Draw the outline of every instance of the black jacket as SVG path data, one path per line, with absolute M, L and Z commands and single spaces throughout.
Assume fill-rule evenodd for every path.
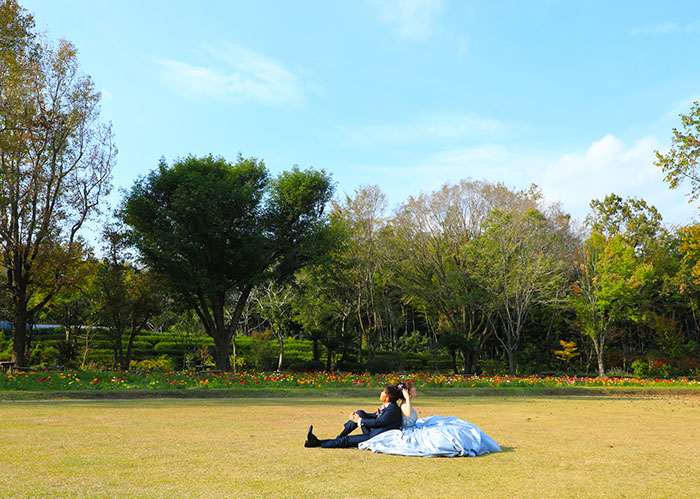
M 396 429 L 400 429 L 402 422 L 402 414 L 401 410 L 397 404 L 393 402 L 387 405 L 379 414 L 366 414 L 366 417 L 362 417 L 362 426 L 368 430 L 369 430 L 371 436 L 381 433 L 388 430 Z

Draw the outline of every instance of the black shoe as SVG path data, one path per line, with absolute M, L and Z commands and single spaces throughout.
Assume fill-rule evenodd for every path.
M 313 426 L 310 426 L 307 435 L 307 439 L 304 445 L 304 446 L 308 448 L 313 447 L 319 447 L 321 446 L 321 442 L 313 433 Z

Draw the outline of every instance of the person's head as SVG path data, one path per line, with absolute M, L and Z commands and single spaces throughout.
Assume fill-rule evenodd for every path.
M 404 389 L 408 391 L 410 399 L 416 396 L 417 392 L 415 387 L 411 382 L 407 381 L 401 381 L 396 385 L 398 389 L 402 392 Z
M 400 399 L 404 399 L 400 389 L 398 389 L 396 385 L 387 385 L 382 392 L 380 396 L 380 400 L 385 403 L 390 402 L 395 402 Z

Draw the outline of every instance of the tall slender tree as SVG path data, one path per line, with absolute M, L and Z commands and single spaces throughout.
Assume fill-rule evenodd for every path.
M 596 352 L 599 377 L 605 378 L 604 352 L 606 343 L 613 331 L 615 324 L 625 320 L 636 321 L 640 319 L 640 299 L 642 290 L 652 270 L 651 265 L 640 262 L 636 256 L 633 247 L 619 234 L 607 239 L 603 234 L 595 232 L 586 240 L 577 257 L 578 275 L 571 297 L 571 303 L 576 313 L 581 331 L 592 340 Z
M 79 73 L 76 47 L 62 39 L 55 45 L 35 36 L 33 17 L 18 6 L 16 0 L 0 0 L 0 150 L 0 263 L 6 272 L 2 287 L 12 298 L 14 332 L 13 359 L 19 364 L 26 364 L 27 323 L 31 323 L 60 290 L 79 281 L 82 275 L 74 269 L 84 255 L 84 245 L 78 232 L 90 217 L 98 212 L 99 202 L 109 190 L 110 176 L 116 153 L 110 126 L 99 122 L 100 96 L 89 77 Z
M 358 363 L 363 361 L 363 348 L 367 347 L 371 357 L 377 348 L 378 338 L 382 327 L 381 298 L 378 294 L 377 284 L 381 269 L 380 244 L 379 245 L 380 234 L 386 223 L 385 214 L 387 203 L 386 197 L 377 186 L 362 186 L 354 192 L 354 197 L 346 195 L 343 201 L 334 202 L 331 217 L 336 225 L 342 228 L 345 236 L 344 253 L 336 256 L 345 260 L 344 273 L 345 284 L 353 295 L 354 321 L 357 326 L 359 335 L 358 348 Z

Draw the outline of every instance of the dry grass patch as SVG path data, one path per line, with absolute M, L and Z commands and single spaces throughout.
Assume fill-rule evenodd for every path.
M 350 410 L 377 406 L 376 398 L 241 399 L 32 402 L 0 402 L 0 433 L 2 437 L 2 457 L 0 461 L 0 497 L 369 497 L 380 494 L 386 497 L 700 497 L 700 461 L 696 460 L 700 443 L 700 396 L 679 396 L 614 398 L 426 397 L 415 400 L 420 415 L 455 415 L 476 423 L 499 442 L 506 452 L 477 458 L 424 459 L 382 455 L 358 450 L 304 449 L 303 442 L 308 424 L 312 423 L 319 437 L 335 437 Z

